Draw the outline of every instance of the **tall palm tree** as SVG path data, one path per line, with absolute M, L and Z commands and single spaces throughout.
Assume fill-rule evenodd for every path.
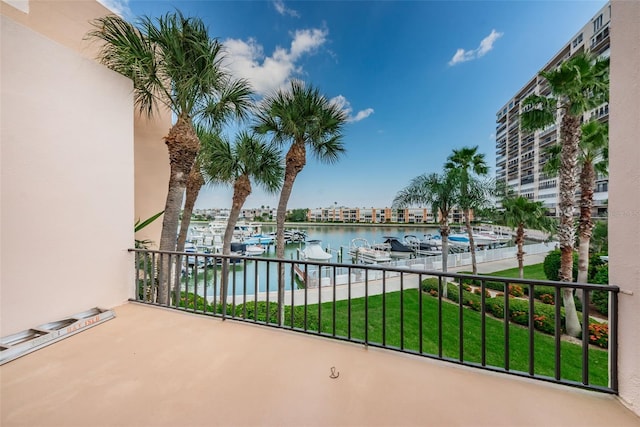
M 533 202 L 524 197 L 520 196 L 518 197 L 506 197 L 501 202 L 503 210 L 500 216 L 500 222 L 509 227 L 517 229 L 515 240 L 517 248 L 517 256 L 519 272 L 519 277 L 524 279 L 524 251 L 525 227 L 527 228 L 545 231 L 551 231 L 553 227 L 553 223 L 549 217 L 545 216 L 545 210 L 543 202 Z
M 285 175 L 277 209 L 276 224 L 276 256 L 284 260 L 285 245 L 284 240 L 284 226 L 288 201 L 296 178 L 305 166 L 307 149 L 319 160 L 326 163 L 335 163 L 345 151 L 342 140 L 342 132 L 348 116 L 337 104 L 329 102 L 317 89 L 298 80 L 292 80 L 288 89 L 281 89 L 266 97 L 259 106 L 254 129 L 259 134 L 272 134 L 273 143 L 279 146 L 290 146 L 285 158 Z M 278 287 L 280 302 L 284 297 L 284 281 L 281 273 Z
M 210 36 L 201 18 L 186 17 L 178 10 L 153 20 L 148 17 L 141 17 L 135 25 L 117 16 L 108 16 L 96 19 L 91 23 L 95 29 L 88 33 L 88 37 L 103 42 L 98 56 L 100 61 L 109 68 L 131 79 L 134 87 L 134 101 L 141 114 L 150 116 L 160 108 L 168 108 L 176 118 L 165 139 L 169 153 L 170 175 L 159 248 L 164 251 L 176 250 L 178 220 L 188 177 L 200 146 L 193 124 L 195 118 L 210 122 L 214 121 L 218 103 L 225 88 L 234 84 L 230 75 L 220 66 L 223 59 L 222 45 Z M 158 291 L 158 303 L 165 304 L 169 302 L 169 266 L 167 262 Z M 233 108 L 235 115 L 244 115 L 248 99 L 241 98 Z
M 473 274 L 477 274 L 477 269 L 475 247 L 470 217 L 472 209 L 479 207 L 480 203 L 486 200 L 482 193 L 478 182 L 472 182 L 475 176 L 487 176 L 489 168 L 485 161 L 483 153 L 478 153 L 478 146 L 473 147 L 464 147 L 460 149 L 454 149 L 452 153 L 448 158 L 445 164 L 445 169 L 457 170 L 460 175 L 460 197 L 459 206 L 463 212 L 467 232 L 469 240 L 469 245 L 472 262 L 472 270 Z
M 459 174 L 454 170 L 446 170 L 442 175 L 436 173 L 428 174 L 424 174 L 412 179 L 408 186 L 398 192 L 395 197 L 393 203 L 393 208 L 398 208 L 419 205 L 425 205 L 430 206 L 434 214 L 438 215 L 440 226 L 440 233 L 442 240 L 442 268 L 443 272 L 447 272 L 448 259 L 448 237 L 450 233 L 449 220 L 449 216 L 453 208 L 459 201 Z M 442 291 L 445 298 L 447 295 L 447 288 L 445 285 Z
M 595 120 L 581 124 L 581 136 L 577 161 L 579 171 L 580 203 L 580 210 L 578 230 L 578 274 L 577 281 L 581 283 L 587 283 L 588 278 L 590 242 L 594 226 L 592 218 L 593 200 L 596 177 L 596 173 L 602 175 L 608 175 L 608 125 Z M 561 147 L 558 143 L 546 150 L 549 160 L 545 166 L 545 172 L 552 173 L 557 173 L 560 167 L 559 158 Z
M 521 124 L 523 129 L 528 130 L 542 129 L 555 123 L 557 114 L 561 115 L 560 132 L 560 142 L 561 146 L 559 182 L 559 209 L 560 221 L 557 231 L 560 243 L 561 257 L 560 281 L 572 282 L 573 253 L 575 240 L 574 219 L 574 197 L 576 186 L 578 147 L 580 139 L 580 125 L 584 113 L 608 101 L 609 73 L 609 59 L 595 59 L 591 54 L 581 53 L 566 61 L 554 70 L 541 72 L 540 75 L 549 83 L 550 96 L 531 95 L 522 102 Z M 571 288 L 565 288 L 563 293 L 567 322 L 567 333 L 573 336 L 579 336 L 581 332 Z
M 208 184 L 232 184 L 234 189 L 232 199 L 232 204 L 223 240 L 223 254 L 229 255 L 235 226 L 239 217 L 243 205 L 252 191 L 251 181 L 270 193 L 276 192 L 281 186 L 284 172 L 281 162 L 281 153 L 276 147 L 267 144 L 259 136 L 242 130 L 236 137 L 234 145 L 215 132 L 206 132 L 202 133 L 203 147 L 201 159 L 203 175 Z M 226 301 L 227 287 L 227 264 L 226 259 L 223 263 L 222 275 L 221 302 Z

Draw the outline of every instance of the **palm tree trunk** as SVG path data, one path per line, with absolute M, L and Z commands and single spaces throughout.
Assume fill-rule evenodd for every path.
M 569 282 L 573 281 L 573 255 L 575 240 L 574 217 L 574 202 L 576 186 L 576 172 L 578 148 L 580 137 L 580 119 L 565 112 L 561 125 L 561 144 L 562 142 L 560 165 L 559 211 L 560 221 L 558 228 L 558 235 L 560 243 L 561 255 L 560 281 Z M 566 287 L 563 291 L 563 300 L 565 307 L 565 314 L 567 334 L 576 337 L 580 336 L 581 329 L 573 297 L 573 289 Z
M 448 212 L 441 212 L 440 228 L 440 232 L 442 241 L 442 269 L 443 273 L 447 273 L 448 263 L 448 236 L 450 231 L 448 221 Z M 446 282 L 447 282 L 445 277 L 445 283 L 442 290 L 442 295 L 445 299 L 448 296 Z
M 594 226 L 591 218 L 593 205 L 593 198 L 595 182 L 595 171 L 592 163 L 584 162 L 580 176 L 581 193 L 580 204 L 580 216 L 578 229 L 579 233 L 578 274 L 577 281 L 581 283 L 587 283 L 588 279 L 589 259 L 589 252 L 590 240 Z
M 472 272 L 474 275 L 477 274 L 477 267 L 476 258 L 475 243 L 473 237 L 473 231 L 471 226 L 470 217 L 470 209 L 465 209 L 464 212 L 465 224 L 469 240 L 469 249 L 471 254 L 472 266 Z
M 182 218 L 181 221 L 176 250 L 180 252 L 184 251 L 190 221 L 193 211 L 193 209 L 201 188 L 204 184 L 204 180 L 201 174 L 198 162 L 195 162 L 189 175 L 186 187 L 186 195 Z
M 246 200 L 251 193 L 251 183 L 247 175 L 243 174 L 234 182 L 234 191 L 232 200 L 232 204 L 223 240 L 223 255 L 230 255 L 231 244 L 233 237 L 233 233 L 243 205 Z M 229 261 L 224 257 L 221 272 L 221 282 L 220 299 L 223 309 L 223 314 L 226 314 L 226 303 L 228 291 L 228 271 Z
M 519 275 L 520 279 L 524 279 L 524 252 L 523 248 L 524 240 L 524 224 L 520 223 L 517 230 L 515 242 L 517 247 L 517 258 L 519 271 Z
M 306 148 L 303 141 L 296 141 L 292 145 L 286 155 L 285 172 L 283 184 L 279 200 L 276 218 L 276 257 L 283 261 L 285 252 L 284 233 L 284 227 L 285 223 L 287 206 L 292 190 L 294 182 L 298 174 L 304 167 L 306 163 Z M 284 318 L 284 265 L 280 264 L 278 278 L 278 300 L 281 305 L 281 310 L 279 311 L 278 324 L 281 326 Z
M 159 247 L 160 251 L 176 251 L 179 215 L 188 177 L 200 146 L 198 138 L 188 116 L 179 116 L 175 125 L 170 129 L 169 133 L 165 138 L 169 153 L 170 165 L 170 177 Z M 172 271 L 172 264 L 166 256 L 162 265 L 161 278 L 158 293 L 158 304 L 169 304 L 169 294 Z M 175 275 L 179 277 L 180 265 L 175 265 Z M 179 288 L 179 281 L 176 281 L 175 286 Z

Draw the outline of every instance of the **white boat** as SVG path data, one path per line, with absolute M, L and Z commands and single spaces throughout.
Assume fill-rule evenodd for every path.
M 244 250 L 244 254 L 247 256 L 259 256 L 265 253 L 265 249 L 262 245 L 258 244 L 256 245 L 247 245 Z
M 441 243 L 439 240 L 439 244 L 420 240 L 414 235 L 405 235 L 403 242 L 406 246 L 410 247 L 417 255 L 442 255 Z
M 304 260 L 315 261 L 328 261 L 332 258 L 332 254 L 327 252 L 322 249 L 320 240 L 310 240 L 305 242 L 305 249 L 301 250 L 301 254 Z
M 384 236 L 385 241 L 381 244 L 375 244 L 372 246 L 373 248 L 389 252 L 391 258 L 398 259 L 406 259 L 410 258 L 415 254 L 414 250 L 401 242 L 395 237 L 391 236 Z
M 349 249 L 349 255 L 359 262 L 368 263 L 382 263 L 391 261 L 391 256 L 389 251 L 382 250 L 373 248 L 365 238 L 357 238 L 352 240 Z
M 296 243 L 303 242 L 305 241 L 307 237 L 307 233 L 305 230 L 289 229 L 285 229 L 284 232 L 284 237 L 285 243 Z

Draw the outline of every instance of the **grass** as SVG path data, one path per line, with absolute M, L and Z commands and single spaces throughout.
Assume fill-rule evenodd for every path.
M 543 265 L 542 263 L 538 264 L 524 266 L 524 278 L 532 280 L 548 280 L 544 272 Z M 519 270 L 518 267 L 484 274 L 481 273 L 480 275 L 487 275 L 499 277 L 510 278 L 519 278 Z M 471 274 L 471 272 L 462 272 L 460 273 Z
M 323 333 L 333 335 L 334 327 L 336 335 L 364 341 L 366 332 L 368 342 L 420 352 L 420 340 L 424 354 L 438 355 L 441 350 L 443 357 L 475 363 L 481 363 L 481 313 L 466 309 L 462 310 L 463 337 L 462 356 L 459 338 L 460 325 L 458 305 L 442 301 L 442 342 L 438 341 L 438 299 L 414 289 L 369 297 L 365 304 L 365 298 L 352 299 L 350 310 L 348 301 L 335 302 L 336 320 L 333 324 L 333 302 L 309 306 L 308 311 L 315 320 L 319 315 L 320 322 L 313 325 Z M 529 329 L 510 323 L 509 330 L 509 370 L 529 372 Z M 504 323 L 499 320 L 486 316 L 486 363 L 491 366 L 505 368 L 505 356 Z M 553 377 L 555 370 L 554 337 L 534 331 L 534 375 Z M 580 382 L 582 377 L 582 346 L 563 341 L 561 345 L 561 379 Z M 593 348 L 589 350 L 589 384 L 608 386 L 608 355 L 606 351 Z M 420 298 L 422 298 L 422 337 L 420 337 Z M 367 313 L 368 326 L 365 331 L 365 313 Z M 349 331 L 349 316 L 352 324 Z

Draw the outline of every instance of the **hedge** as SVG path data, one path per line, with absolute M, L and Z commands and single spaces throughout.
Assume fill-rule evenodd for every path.
M 245 308 L 245 304 L 239 304 L 235 306 L 235 312 L 232 305 L 227 303 L 227 315 L 246 319 L 255 320 L 257 314 L 257 321 L 263 322 L 267 321 L 267 303 L 263 301 L 256 304 L 252 302 L 246 304 L 246 316 L 244 315 Z M 192 293 L 181 292 L 181 297 L 178 306 L 186 309 L 214 313 L 213 304 L 208 303 L 203 297 Z M 304 316 L 304 307 L 298 305 L 294 310 L 294 328 L 305 329 Z M 318 330 L 318 320 L 317 313 L 308 311 L 307 316 L 306 329 Z M 278 319 L 278 304 L 272 301 L 269 305 L 269 323 L 277 323 Z M 283 323 L 287 326 L 291 326 L 291 306 L 285 306 Z M 219 303 L 215 306 L 217 314 L 221 314 L 223 306 Z
M 534 312 L 533 317 L 534 329 L 549 334 L 555 334 L 555 306 L 534 300 Z M 509 318 L 511 322 L 524 326 L 529 326 L 529 300 L 521 299 L 509 296 Z M 608 326 L 590 319 L 590 335 L 589 339 L 590 343 L 606 348 L 608 344 Z M 487 312 L 500 319 L 504 319 L 505 305 L 504 294 L 499 294 L 494 297 L 485 297 L 485 308 Z M 481 311 L 481 296 L 477 294 L 463 290 L 463 305 L 469 307 L 475 311 Z M 423 280 L 421 287 L 423 291 L 433 296 L 438 296 L 438 279 L 431 278 Z M 448 299 L 455 303 L 459 302 L 459 289 L 455 284 L 447 283 Z M 565 333 L 565 310 L 561 308 L 560 321 L 561 331 Z M 582 322 L 582 313 L 577 314 Z

